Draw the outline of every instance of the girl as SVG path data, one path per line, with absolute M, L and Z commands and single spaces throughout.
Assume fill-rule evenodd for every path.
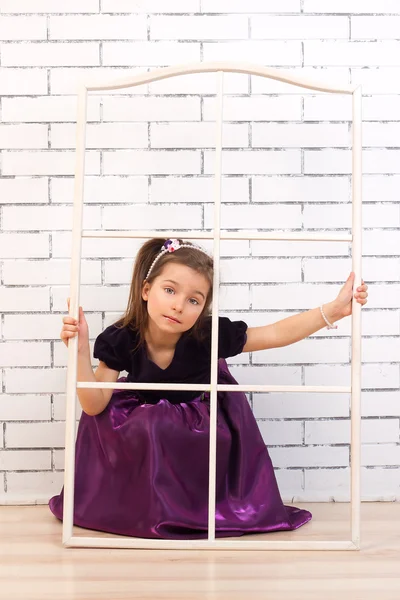
M 207 538 L 208 500 L 209 394 L 189 391 L 146 391 L 95 389 L 77 389 L 83 411 L 78 430 L 76 449 L 74 523 L 79 526 L 123 535 L 150 538 Z M 135 263 L 127 308 L 123 317 L 97 337 L 93 355 L 100 361 L 94 374 L 91 365 L 88 328 L 81 306 L 78 322 L 64 316 L 61 337 L 65 344 L 78 333 L 78 381 L 116 382 L 209 383 L 211 350 L 211 319 L 209 313 L 212 296 L 213 260 L 204 250 L 188 242 L 154 238 L 142 245 Z M 237 536 L 245 533 L 295 529 L 312 519 L 309 511 L 283 506 L 269 455 L 244 392 L 218 393 L 217 428 L 216 536 Z M 242 321 L 231 322 L 228 318 L 219 318 L 219 383 L 235 384 L 224 359 L 238 354 L 292 344 L 351 314 L 354 277 L 352 272 L 335 300 L 318 308 L 287 318 L 272 325 L 250 328 Z M 50 498 L 50 510 L 61 520 L 63 515 L 63 489 L 60 495 Z M 367 303 L 367 286 L 363 281 L 354 296 L 362 306 Z M 127 377 L 118 378 L 121 371 L 127 371 Z

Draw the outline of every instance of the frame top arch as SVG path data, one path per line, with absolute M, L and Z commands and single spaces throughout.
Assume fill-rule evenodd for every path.
M 217 61 L 215 62 L 205 62 L 191 63 L 173 66 L 154 69 L 147 73 L 142 73 L 130 77 L 117 79 L 109 82 L 101 81 L 89 81 L 81 85 L 88 91 L 103 91 L 121 89 L 135 86 L 181 75 L 210 72 L 227 72 L 247 74 L 259 76 L 279 81 L 300 87 L 322 92 L 344 94 L 352 94 L 360 86 L 352 85 L 329 86 L 322 82 L 306 77 L 299 77 L 286 70 L 267 67 L 252 63 L 232 61 Z

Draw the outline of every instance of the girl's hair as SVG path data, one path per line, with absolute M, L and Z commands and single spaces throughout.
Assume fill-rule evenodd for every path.
M 138 253 L 134 265 L 128 303 L 125 313 L 114 325 L 122 327 L 129 327 L 139 334 L 137 347 L 144 342 L 148 321 L 147 302 L 142 299 L 142 291 L 145 281 L 150 284 L 160 275 L 165 265 L 170 263 L 181 264 L 191 268 L 205 277 L 209 284 L 209 291 L 202 311 L 195 324 L 190 331 L 197 339 L 201 339 L 203 325 L 206 318 L 210 313 L 213 285 L 213 261 L 211 257 L 199 250 L 190 242 L 179 240 L 180 244 L 193 246 L 180 248 L 173 252 L 166 252 L 155 263 L 147 280 L 146 276 L 154 260 L 159 254 L 166 240 L 162 238 L 153 238 L 143 244 Z

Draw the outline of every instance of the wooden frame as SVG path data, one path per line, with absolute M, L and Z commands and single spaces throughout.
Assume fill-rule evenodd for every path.
M 77 338 L 70 339 L 68 351 L 64 497 L 63 544 L 68 547 L 137 548 L 173 549 L 308 550 L 355 550 L 360 548 L 360 434 L 361 420 L 360 409 L 361 387 L 361 307 L 353 298 L 351 386 L 308 386 L 218 385 L 217 380 L 217 360 L 220 240 L 233 239 L 334 241 L 348 241 L 353 243 L 352 269 L 355 273 L 354 289 L 361 284 L 361 192 L 362 172 L 361 165 L 362 151 L 361 128 L 361 87 L 346 85 L 337 88 L 308 78 L 296 77 L 284 71 L 248 63 L 226 62 L 209 62 L 157 69 L 150 72 L 107 83 L 90 83 L 80 86 L 78 96 L 76 164 L 75 177 L 71 273 L 70 315 L 78 320 L 81 253 L 81 237 L 99 237 L 149 238 L 161 234 L 156 231 L 83 231 L 82 226 L 87 93 L 93 91 L 121 89 L 180 75 L 209 72 L 218 72 L 216 153 L 214 227 L 211 232 L 193 231 L 184 234 L 185 239 L 214 239 L 214 293 L 212 309 L 212 343 L 211 380 L 210 385 L 110 383 L 77 382 Z M 200 390 L 210 391 L 210 405 L 209 515 L 207 540 L 163 540 L 122 537 L 82 537 L 73 535 L 74 478 L 76 416 L 76 388 L 94 388 Z M 258 540 L 251 536 L 249 541 L 215 537 L 216 416 L 217 392 L 230 390 L 262 392 L 351 393 L 351 540 L 275 541 Z M 272 79 L 317 91 L 340 94 L 353 94 L 352 185 L 352 235 L 285 233 L 264 233 L 248 231 L 232 232 L 220 232 L 220 213 L 222 168 L 223 72 L 250 74 Z M 163 231 L 165 237 L 180 237 L 182 233 Z

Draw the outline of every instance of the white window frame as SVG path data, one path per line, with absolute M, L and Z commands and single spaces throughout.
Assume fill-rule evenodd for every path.
M 218 369 L 217 349 L 220 270 L 220 240 L 269 240 L 346 241 L 352 243 L 352 269 L 355 273 L 354 289 L 361 284 L 362 194 L 362 141 L 361 137 L 362 119 L 362 95 L 360 86 L 345 85 L 338 87 L 302 77 L 297 77 L 286 71 L 240 62 L 207 62 L 156 69 L 146 73 L 114 81 L 80 84 L 78 93 L 77 138 L 72 241 L 70 304 L 70 315 L 78 320 L 82 237 L 149 238 L 161 235 L 159 231 L 130 231 L 82 230 L 87 92 L 122 89 L 181 75 L 210 72 L 217 72 L 217 107 L 214 224 L 212 231 L 189 231 L 184 234 L 185 239 L 213 239 L 214 277 L 214 292 L 212 308 L 212 336 L 211 379 L 209 385 L 185 384 L 157 384 L 77 382 L 77 337 L 70 340 L 68 348 L 64 493 L 63 544 L 67 547 L 162 549 L 285 550 L 358 550 L 360 546 L 360 465 L 361 443 L 360 438 L 361 416 L 360 408 L 361 394 L 361 307 L 353 298 L 352 325 L 351 386 L 219 385 L 217 381 Z M 156 390 L 157 389 L 210 391 L 209 511 L 208 522 L 208 540 L 166 540 L 125 537 L 101 537 L 73 535 L 74 478 L 77 388 Z M 351 394 L 351 540 L 265 540 L 253 535 L 245 536 L 240 539 L 215 538 L 216 426 L 217 392 L 230 390 L 253 392 L 340 393 Z M 230 232 L 220 230 L 221 176 L 222 171 L 223 79 L 225 72 L 243 73 L 272 79 L 304 88 L 328 93 L 352 95 L 352 235 L 292 233 L 266 233 L 250 231 Z M 181 237 L 183 232 L 163 231 L 165 238 Z

